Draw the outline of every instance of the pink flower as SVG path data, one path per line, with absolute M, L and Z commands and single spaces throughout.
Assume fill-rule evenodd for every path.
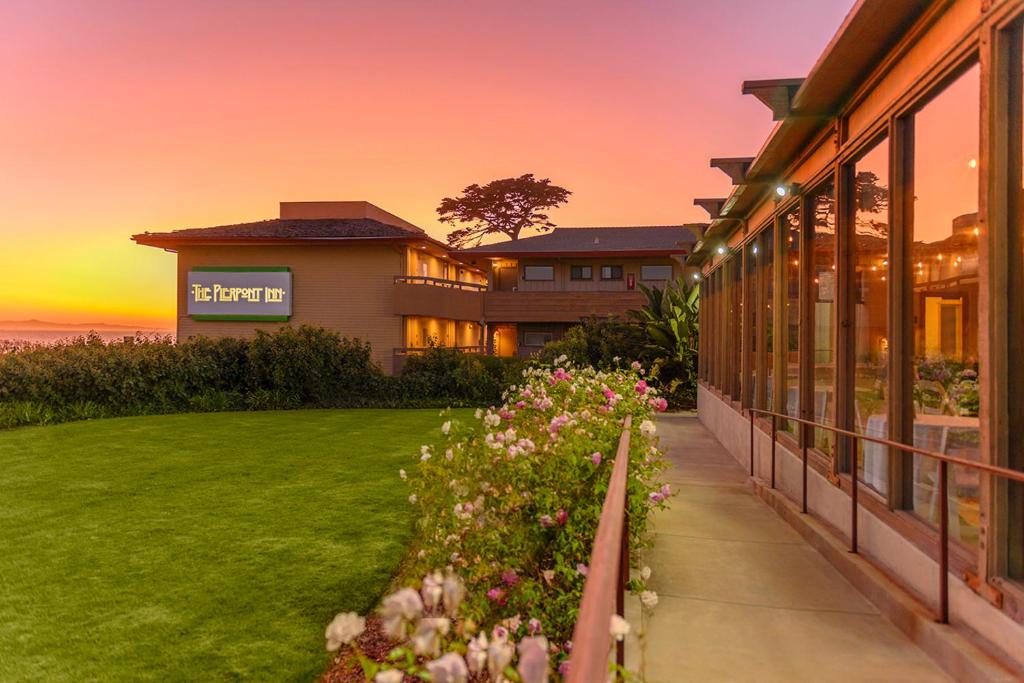
M 589 570 L 586 564 L 579 563 L 576 568 L 578 573 L 585 577 L 588 576 Z
M 656 503 L 660 503 L 664 500 L 665 496 L 660 492 L 653 492 L 649 494 L 649 498 L 652 502 Z
M 666 398 L 660 397 L 654 402 L 654 408 L 659 412 L 665 412 L 668 406 Z
M 594 466 L 599 466 L 602 461 L 602 454 L 599 452 L 594 452 L 591 456 L 591 460 Z
M 517 401 L 515 405 L 517 409 L 521 409 L 525 407 L 525 405 L 526 405 L 524 401 L 520 400 L 521 401 Z
M 563 678 L 567 676 L 569 671 L 570 661 L 569 659 L 565 659 L 559 664 L 558 671 Z
M 600 405 L 597 410 L 601 414 L 606 414 L 610 411 L 610 407 L 607 405 Z
M 554 521 L 550 515 L 545 514 L 539 518 L 539 522 L 542 527 L 549 528 L 554 526 Z
M 510 587 L 515 585 L 518 583 L 519 579 L 517 572 L 513 569 L 509 569 L 502 572 L 501 576 L 503 583 Z
M 670 485 L 667 483 L 662 486 L 660 492 L 665 499 L 671 496 L 671 490 Z
M 505 590 L 500 588 L 495 587 L 487 591 L 487 596 L 491 601 L 495 602 L 499 605 L 504 606 L 507 602 Z
M 528 623 L 528 629 L 529 633 L 534 634 L 541 632 L 541 622 L 535 618 L 531 618 Z
M 643 395 L 647 393 L 648 389 L 648 384 L 643 380 L 639 380 L 635 386 L 635 389 L 638 394 Z
M 556 515 L 556 520 L 559 525 L 563 527 L 566 523 L 568 518 L 568 513 L 563 509 L 559 509 Z
M 610 388 L 606 387 L 604 387 L 602 392 L 605 397 L 605 398 L 609 399 L 613 398 L 615 394 L 614 393 Z
M 642 369 L 642 364 L 638 361 L 634 360 L 631 364 L 631 368 L 636 371 Z

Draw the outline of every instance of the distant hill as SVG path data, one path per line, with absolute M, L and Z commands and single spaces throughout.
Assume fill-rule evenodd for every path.
M 11 331 L 72 331 L 123 332 L 148 331 L 161 331 L 167 329 L 166 327 L 113 324 L 99 322 L 93 323 L 62 323 L 38 320 L 21 320 L 19 321 L 0 321 L 0 330 Z

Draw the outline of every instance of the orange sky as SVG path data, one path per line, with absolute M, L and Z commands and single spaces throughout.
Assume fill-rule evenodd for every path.
M 174 256 L 127 241 L 133 232 L 203 226 L 275 217 L 279 200 L 367 199 L 443 237 L 434 213 L 439 199 L 473 183 L 532 171 L 574 191 L 569 205 L 551 214 L 560 225 L 663 224 L 706 219 L 691 203 L 694 196 L 725 196 L 731 188 L 725 176 L 707 166 L 708 157 L 754 154 L 772 126 L 767 109 L 739 92 L 742 79 L 804 76 L 852 6 L 852 0 L 642 0 L 423 2 L 417 0 L 180 2 L 9 0 L 0 5 L 5 38 L 0 44 L 0 200 L 0 270 L 3 274 L 0 320 L 35 318 L 58 320 L 174 326 Z

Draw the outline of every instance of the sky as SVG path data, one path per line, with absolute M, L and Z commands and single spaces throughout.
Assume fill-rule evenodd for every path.
M 476 0 L 258 0 L 216 1 L 5 0 L 0 9 L 5 38 L 0 44 L 0 203 L 1 321 L 30 319 L 174 327 L 175 256 L 128 241 L 131 234 L 274 218 L 280 201 L 366 199 L 442 238 L 448 230 L 435 219 L 438 202 L 472 183 L 533 172 L 573 191 L 569 204 L 550 213 L 558 225 L 651 225 L 707 220 L 692 198 L 727 195 L 731 185 L 724 174 L 707 166 L 709 157 L 755 155 L 773 125 L 767 108 L 739 91 L 743 79 L 804 77 L 854 4 L 852 0 Z

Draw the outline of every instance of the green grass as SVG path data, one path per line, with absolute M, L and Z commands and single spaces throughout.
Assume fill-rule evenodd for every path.
M 102 420 L 0 432 L 0 681 L 170 680 L 312 680 L 324 669 L 323 628 L 337 611 L 369 611 L 385 589 L 412 535 L 411 512 L 397 470 L 415 464 L 420 444 L 440 437 L 438 410 L 305 411 L 195 414 Z

